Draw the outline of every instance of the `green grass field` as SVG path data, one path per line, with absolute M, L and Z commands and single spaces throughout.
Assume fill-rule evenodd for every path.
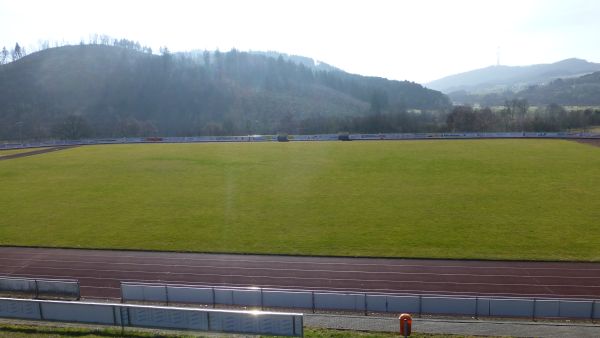
M 37 326 L 32 325 L 14 324 L 8 324 L 0 323 L 0 337 L 7 338 L 52 338 L 67 337 L 90 338 L 114 337 L 139 338 L 183 338 L 202 337 L 202 332 L 196 332 L 187 334 L 177 333 L 172 333 L 166 330 L 160 331 L 147 329 L 143 331 L 128 328 L 127 330 L 123 331 L 113 328 L 99 328 L 97 329 L 77 327 L 76 324 L 71 327 L 59 327 L 49 326 L 45 323 Z M 366 332 L 327 329 L 304 328 L 304 337 L 309 338 L 393 338 L 400 336 L 396 333 Z M 417 338 L 457 338 L 464 337 L 468 338 L 472 336 L 423 334 L 412 333 L 410 337 Z M 243 337 L 243 335 L 223 334 L 211 332 L 204 336 L 209 337 Z M 267 337 L 274 338 L 274 336 L 255 336 L 258 337 Z
M 116 248 L 216 252 L 455 258 L 570 260 L 600 261 L 600 148 L 562 140 L 453 140 L 441 141 L 325 142 L 114 145 L 82 147 L 0 162 L 0 245 L 21 245 L 102 248 Z

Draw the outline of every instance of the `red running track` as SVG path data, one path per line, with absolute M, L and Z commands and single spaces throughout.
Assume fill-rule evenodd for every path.
M 600 299 L 600 263 L 535 262 L 438 260 L 314 257 L 178 253 L 154 252 L 0 247 L 0 276 L 80 279 L 82 297 L 111 299 L 120 297 L 119 281 L 152 282 L 182 284 L 199 284 L 310 289 L 345 290 L 370 292 L 464 295 L 570 298 L 589 298 Z

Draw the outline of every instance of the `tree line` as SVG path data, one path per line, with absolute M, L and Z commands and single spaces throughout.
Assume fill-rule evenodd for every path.
M 589 127 L 600 125 L 600 110 L 585 109 L 568 110 L 558 104 L 552 104 L 545 107 L 522 113 L 520 106 L 515 110 L 510 106 L 494 112 L 491 108 L 474 108 L 470 106 L 456 106 L 449 113 L 431 112 L 415 112 L 401 111 L 355 116 L 328 116 L 316 115 L 304 118 L 297 118 L 290 114 L 284 115 L 270 127 L 262 125 L 254 125 L 239 126 L 230 120 L 223 122 L 208 122 L 202 130 L 194 135 L 208 135 L 212 136 L 285 133 L 290 134 L 316 134 L 345 132 L 354 133 L 398 133 L 481 132 L 553 132 L 571 130 L 589 131 Z M 77 139 L 96 136 L 95 129 L 84 117 L 72 115 L 66 117 L 53 128 L 54 137 L 64 139 Z M 122 122 L 112 136 L 126 137 L 159 135 L 157 128 L 154 124 L 134 119 L 127 119 Z
M 27 55 L 25 48 L 25 47 L 20 46 L 18 42 L 17 42 L 12 50 L 8 50 L 7 51 L 6 46 L 3 46 L 0 52 L 0 65 L 7 64 L 7 63 L 15 61 Z
M 467 105 L 455 106 L 446 118 L 446 130 L 454 132 L 518 132 L 522 131 L 529 132 L 548 132 L 563 131 L 573 129 L 586 130 L 590 127 L 600 125 L 600 109 L 593 109 L 589 108 L 569 110 L 558 104 L 550 104 L 546 106 L 532 108 L 526 99 L 505 100 L 503 108 L 494 110 L 488 107 L 482 108 L 475 108 Z
M 78 45 L 100 45 L 120 47 L 145 53 L 152 54 L 153 52 L 151 47 L 142 45 L 137 41 L 121 38 L 115 38 L 102 34 L 93 34 L 89 36 L 88 40 L 81 39 Z M 10 62 L 13 62 L 27 55 L 25 47 L 16 42 L 14 47 L 12 49 L 8 49 L 4 45 L 0 51 L 0 64 L 6 64 Z M 39 40 L 37 48 L 34 52 L 42 51 L 51 48 L 57 48 L 71 45 L 70 43 L 63 41 L 55 41 L 52 43 L 48 40 Z M 161 49 L 167 47 L 161 47 Z

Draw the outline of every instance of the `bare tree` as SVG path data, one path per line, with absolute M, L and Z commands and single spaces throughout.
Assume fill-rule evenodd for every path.
M 206 68 L 210 67 L 210 52 L 206 50 L 203 53 L 204 65 Z
M 38 48 L 41 52 L 41 50 L 45 50 L 49 48 L 50 44 L 48 40 L 39 40 L 38 43 Z
M 109 36 L 104 34 L 100 36 L 100 43 L 103 45 L 110 45 L 111 39 Z
M 99 39 L 99 35 L 97 34 L 90 34 L 89 39 L 89 44 L 93 45 L 98 44 Z
M 22 53 L 21 48 L 19 44 L 17 42 L 14 48 L 11 53 L 12 62 L 13 61 L 15 61 L 22 57 Z
M 6 64 L 8 61 L 9 53 L 5 46 L 2 49 L 1 53 L 0 51 L 0 64 Z
M 68 139 L 72 140 L 81 139 L 88 137 L 91 135 L 92 130 L 85 118 L 79 115 L 72 114 L 67 116 L 58 124 L 54 126 L 54 134 L 62 139 Z

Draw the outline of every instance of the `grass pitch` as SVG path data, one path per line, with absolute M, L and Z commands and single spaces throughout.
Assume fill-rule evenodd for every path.
M 89 146 L 0 162 L 0 244 L 100 248 L 114 248 L 217 252 L 453 258 L 584 260 L 600 261 L 600 148 L 561 140 L 454 140 L 450 141 L 411 141 L 167 144 Z

